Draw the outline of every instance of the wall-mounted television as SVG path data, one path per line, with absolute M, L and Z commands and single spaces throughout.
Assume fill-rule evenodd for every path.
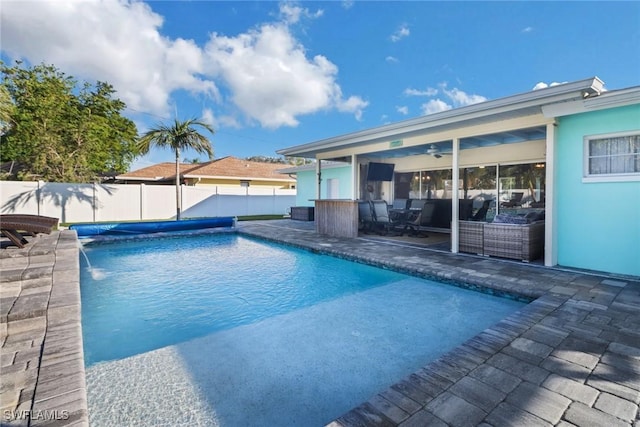
M 368 164 L 367 181 L 393 181 L 393 176 L 395 164 L 371 162 Z

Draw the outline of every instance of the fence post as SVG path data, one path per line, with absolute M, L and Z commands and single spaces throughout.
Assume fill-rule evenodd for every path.
M 180 184 L 180 214 L 182 217 L 182 212 L 185 210 L 184 205 L 184 184 Z M 177 217 L 176 220 L 178 219 Z
M 140 220 L 144 220 L 144 215 L 146 214 L 145 203 L 146 199 L 145 194 L 145 184 L 140 182 L 139 187 L 139 204 Z
M 41 188 L 44 183 L 43 181 L 39 180 L 37 182 L 36 198 L 37 210 L 37 214 L 41 216 L 41 207 L 42 199 Z
M 221 216 L 220 213 L 220 198 L 218 186 L 216 184 L 215 191 L 215 195 L 214 193 L 215 201 L 215 207 L 216 209 L 214 217 L 215 216 Z

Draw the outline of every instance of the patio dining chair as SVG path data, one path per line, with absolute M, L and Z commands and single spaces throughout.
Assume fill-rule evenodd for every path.
M 358 201 L 359 223 L 359 229 L 363 231 L 365 234 L 372 230 L 374 222 L 372 207 L 370 201 Z
M 422 206 L 422 209 L 418 215 L 414 220 L 406 222 L 404 225 L 404 231 L 411 229 L 411 235 L 414 236 L 425 237 L 429 236 L 425 234 L 420 234 L 421 227 L 425 227 L 430 226 L 432 222 L 435 209 L 435 203 L 428 201 Z
M 395 218 L 390 215 L 389 208 L 385 200 L 373 200 L 371 204 L 373 212 L 373 225 L 374 229 L 378 229 L 379 234 L 386 234 L 391 231 L 396 230 L 401 226 L 401 222 Z
M 503 207 L 512 207 L 521 206 L 522 204 L 522 200 L 524 193 L 522 192 L 512 192 L 511 195 L 510 200 L 501 203 L 502 208 Z

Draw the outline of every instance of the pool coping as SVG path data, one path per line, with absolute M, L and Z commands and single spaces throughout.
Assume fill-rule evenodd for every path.
M 1 368 L 2 372 L 0 400 L 2 426 L 89 426 L 88 417 L 81 322 L 79 272 L 79 248 L 76 232 L 64 230 L 54 232 L 49 235 L 28 236 L 29 244 L 23 249 L 9 247 L 0 251 L 0 284 L 2 285 L 0 319 Z
M 622 278 L 588 272 L 569 271 L 385 243 L 362 238 L 346 239 L 321 236 L 291 220 L 239 223 L 238 233 L 418 276 L 484 290 L 531 299 L 531 303 L 380 393 L 328 424 L 333 427 L 342 426 L 500 425 L 529 423 L 535 425 L 571 424 L 576 425 L 639 425 L 640 373 L 640 278 Z M 50 235 L 34 237 L 26 249 L 7 248 L 0 252 L 2 307 L 0 314 L 0 342 L 2 346 L 1 398 L 4 422 L 8 409 L 21 416 L 6 425 L 88 425 L 88 417 L 82 343 L 79 280 L 79 250 L 76 232 L 64 230 Z

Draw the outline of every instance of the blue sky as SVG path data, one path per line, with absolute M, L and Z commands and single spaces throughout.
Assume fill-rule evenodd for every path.
M 610 90 L 640 85 L 640 2 L 537 2 L 333 1 L 316 2 L 234 1 L 52 1 L 4 0 L 0 12 L 2 60 L 10 62 L 19 58 L 30 64 L 47 63 L 80 80 L 110 82 L 128 106 L 125 114 L 137 124 L 139 131 L 177 116 L 181 119 L 199 118 L 213 125 L 217 132 L 211 137 L 216 157 L 276 156 L 276 150 L 474 103 L 530 91 L 537 87 L 599 76 Z M 171 151 L 156 150 L 134 162 L 133 169 L 162 161 L 174 161 Z M 186 152 L 182 158 L 191 159 L 199 156 Z

